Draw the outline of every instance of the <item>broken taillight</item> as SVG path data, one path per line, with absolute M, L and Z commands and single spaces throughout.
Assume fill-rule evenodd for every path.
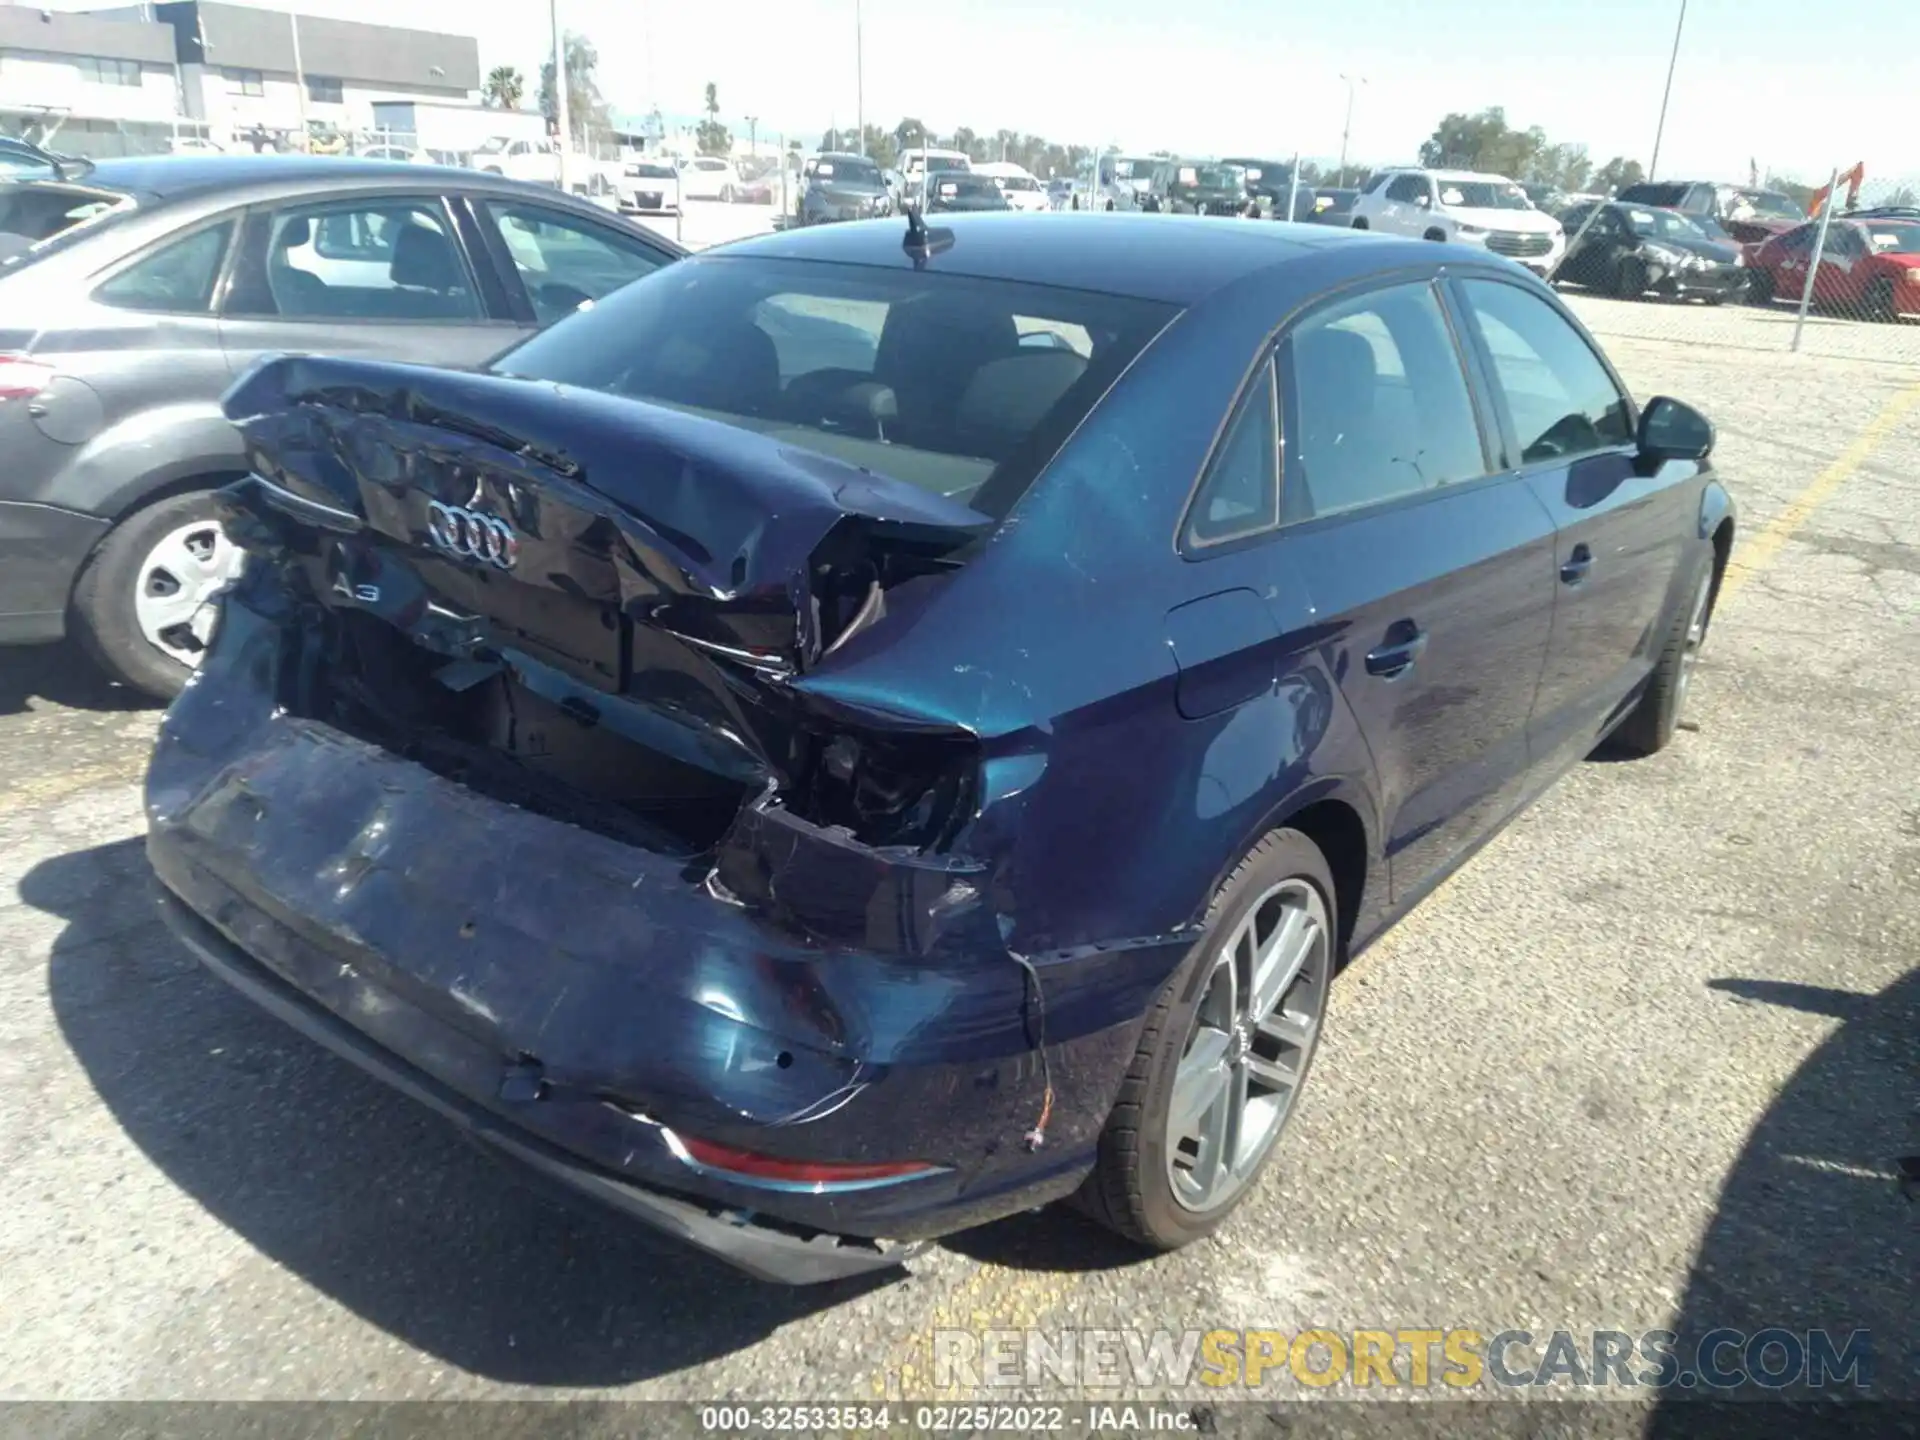
M 864 1188 L 937 1173 L 945 1167 L 920 1162 L 850 1163 L 790 1160 L 758 1154 L 667 1130 L 665 1134 L 669 1146 L 681 1160 L 700 1169 L 740 1183 L 770 1188 L 824 1192 L 845 1188 Z
M 0 352 L 0 402 L 19 399 L 30 399 L 42 392 L 54 377 L 56 371 L 51 367 L 21 354 Z

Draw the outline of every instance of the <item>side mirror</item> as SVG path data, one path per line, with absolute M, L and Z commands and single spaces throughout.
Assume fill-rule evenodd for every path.
M 1714 427 L 1705 415 L 1684 402 L 1661 395 L 1651 400 L 1641 414 L 1638 433 L 1638 446 L 1643 456 L 1656 461 L 1677 460 L 1702 460 L 1710 454 L 1716 441 Z

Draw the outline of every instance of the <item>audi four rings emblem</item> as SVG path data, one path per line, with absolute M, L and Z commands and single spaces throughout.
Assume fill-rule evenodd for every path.
M 510 570 L 516 562 L 519 543 L 514 531 L 504 520 L 481 512 L 433 501 L 428 506 L 428 533 L 435 546 L 451 555 L 477 560 L 503 570 Z

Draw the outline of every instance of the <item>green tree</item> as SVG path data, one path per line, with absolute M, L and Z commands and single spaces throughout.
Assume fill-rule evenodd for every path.
M 1920 204 L 1920 197 L 1912 185 L 1901 185 L 1888 194 L 1880 203 L 1890 207 L 1914 207 Z
M 900 154 L 929 142 L 930 132 L 923 122 L 911 117 L 900 120 L 892 131 L 896 147 L 896 154 Z
M 1765 187 L 1783 194 L 1805 210 L 1810 208 L 1813 195 L 1819 187 L 1787 176 L 1769 172 L 1765 178 Z
M 869 123 L 865 128 L 865 154 L 877 165 L 883 168 L 896 168 L 899 156 L 897 142 L 893 133 Z
M 494 68 L 488 73 L 483 90 L 483 104 L 491 108 L 506 110 L 517 110 L 524 97 L 524 76 L 515 66 L 502 65 Z
M 1592 173 L 1588 182 L 1591 189 L 1607 194 L 1612 194 L 1629 185 L 1640 183 L 1645 177 L 1643 169 L 1638 161 L 1624 156 L 1615 156 Z
M 1503 107 L 1494 106 L 1472 114 L 1456 112 L 1444 116 L 1427 141 L 1420 146 L 1419 159 L 1424 166 L 1468 169 L 1513 177 L 1530 174 L 1542 152 L 1549 148 L 1546 136 L 1538 126 L 1522 131 L 1508 124 Z
M 707 116 L 696 128 L 696 146 L 700 155 L 721 156 L 730 154 L 732 146 L 732 134 L 719 120 L 720 109 L 715 82 L 707 82 L 705 89 L 704 108 Z
M 570 31 L 563 40 L 567 80 L 567 93 L 570 129 L 576 142 L 597 130 L 605 130 L 608 122 L 607 106 L 596 84 L 598 58 L 597 49 L 587 37 Z M 557 93 L 554 86 L 554 64 L 551 58 L 542 65 L 539 95 L 540 110 L 551 124 L 557 124 Z

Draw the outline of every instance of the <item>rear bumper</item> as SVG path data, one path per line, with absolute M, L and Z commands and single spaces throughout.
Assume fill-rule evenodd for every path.
M 0 501 L 0 644 L 26 644 L 58 641 L 64 634 L 68 601 L 77 573 L 109 525 L 101 519 L 49 505 L 16 501 Z
M 1038 1031 L 1025 973 L 1000 946 L 992 917 L 917 927 L 909 907 L 884 922 L 903 948 L 894 954 L 813 941 L 770 923 L 707 882 L 710 862 L 642 848 L 494 800 L 376 746 L 284 711 L 278 671 L 290 649 L 280 628 L 234 593 L 211 654 L 167 716 L 147 777 L 148 855 L 188 941 L 213 968 L 278 1014 L 295 1002 L 312 1023 L 292 1021 L 345 1054 L 412 1094 L 428 1081 L 488 1140 L 566 1181 L 759 1274 L 805 1280 L 896 1263 L 884 1250 L 819 1237 L 927 1239 L 1069 1194 L 1085 1176 L 1151 997 L 1179 959 L 1169 945 L 1032 957 L 1045 993 L 1044 1032 Z M 770 1187 L 690 1165 L 676 1133 L 787 1160 L 869 1164 L 916 1161 L 940 1168 L 908 1179 L 848 1187 Z M 912 877 L 874 852 L 802 857 L 805 841 L 779 840 L 796 859 L 784 883 L 839 893 L 877 916 L 910 892 Z M 1042 1149 L 1021 1143 L 1040 1115 L 1049 1081 L 1056 1098 Z
M 926 1242 L 891 1245 L 773 1227 L 744 1211 L 720 1209 L 638 1186 L 574 1157 L 488 1111 L 391 1052 L 250 957 L 173 894 L 163 890 L 159 903 L 165 924 L 208 969 L 268 1013 L 375 1077 L 455 1123 L 469 1138 L 525 1166 L 540 1177 L 613 1208 L 655 1230 L 723 1260 L 763 1281 L 791 1284 L 819 1283 L 897 1266 L 925 1248 Z M 389 993 L 377 998 L 389 1028 L 411 1032 L 422 1040 L 442 1026 Z M 362 985 L 359 1003 L 371 1007 L 375 997 Z

